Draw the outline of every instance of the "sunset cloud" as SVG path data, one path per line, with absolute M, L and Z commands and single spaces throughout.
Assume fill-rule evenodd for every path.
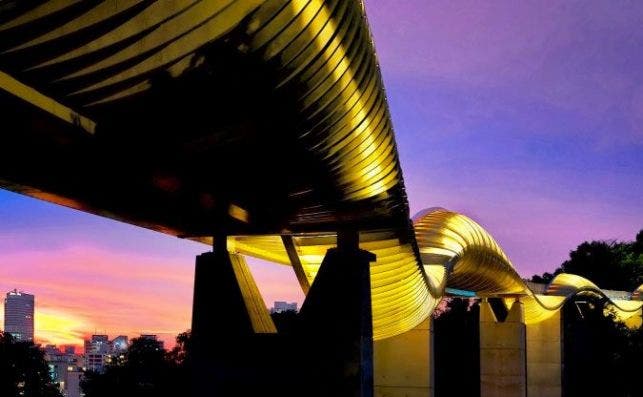
M 45 344 L 72 345 L 81 346 L 83 338 L 95 333 L 104 333 L 113 337 L 121 334 L 136 336 L 142 333 L 159 334 L 170 346 L 177 334 L 190 328 L 194 255 L 208 249 L 203 245 L 195 245 L 200 250 L 193 255 L 177 256 L 145 252 L 138 254 L 128 251 L 109 250 L 95 244 L 85 245 L 60 243 L 50 250 L 13 250 L 6 254 L 0 253 L 0 289 L 2 293 L 17 288 L 36 295 L 35 335 L 38 342 Z M 249 259 L 251 269 L 269 307 L 274 300 L 294 300 L 300 302 L 303 296 L 290 267 Z M 36 202 L 49 208 L 53 211 L 72 211 L 67 209 L 59 209 L 51 204 Z M 0 240 L 6 245 L 10 244 L 11 235 L 0 234 Z M 172 242 L 179 241 L 168 236 L 158 235 L 163 239 Z M 69 238 L 62 234 L 61 240 Z M 0 329 L 4 326 L 0 318 Z

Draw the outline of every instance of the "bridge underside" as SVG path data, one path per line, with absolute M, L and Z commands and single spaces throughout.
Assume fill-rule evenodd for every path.
M 407 331 L 421 323 L 437 304 L 446 287 L 472 291 L 481 296 L 502 295 L 508 307 L 517 298 L 524 300 L 528 321 L 540 322 L 560 309 L 563 300 L 576 292 L 601 291 L 590 282 L 571 277 L 557 280 L 565 292 L 553 297 L 533 293 L 520 277 L 500 247 L 481 226 L 461 215 L 436 208 L 421 215 L 412 226 L 381 75 L 362 6 L 358 1 L 319 0 L 143 1 L 7 0 L 0 5 L 0 106 L 3 126 L 0 186 L 45 200 L 163 232 L 212 244 L 213 236 L 228 236 L 233 251 L 293 266 L 304 291 L 313 283 L 326 251 L 336 245 L 336 233 L 347 229 L 360 232 L 361 244 L 378 255 L 371 267 L 374 336 L 381 339 Z M 624 315 L 636 311 L 639 303 L 612 302 Z
M 82 2 L 53 0 L 45 2 L 7 2 L 0 11 L 0 104 L 3 114 L 2 157 L 0 161 L 0 187 L 174 235 L 198 239 L 224 230 L 228 234 L 271 234 L 336 230 L 344 223 L 362 229 L 385 228 L 408 231 L 408 209 L 384 94 L 363 12 L 358 2 L 268 2 L 258 1 Z
M 627 299 L 611 299 L 590 281 L 574 275 L 560 275 L 543 291 L 533 291 L 520 277 L 496 241 L 477 223 L 462 215 L 434 207 L 411 221 L 392 126 L 372 41 L 361 2 L 337 0 L 188 0 L 148 1 L 0 0 L 0 108 L 2 115 L 0 186 L 33 197 L 173 235 L 215 245 L 214 251 L 198 259 L 194 313 L 195 344 L 205 347 L 211 334 L 240 343 L 227 345 L 221 366 L 197 380 L 239 364 L 244 377 L 247 362 L 239 363 L 234 347 L 275 329 L 240 254 L 249 255 L 292 266 L 304 291 L 308 293 L 301 318 L 302 330 L 291 352 L 297 358 L 302 346 L 314 346 L 307 363 L 317 368 L 310 381 L 330 389 L 318 393 L 369 396 L 373 390 L 372 340 L 389 340 L 380 346 L 380 357 L 396 356 L 390 351 L 431 333 L 426 320 L 446 291 L 469 291 L 481 297 L 499 296 L 510 311 L 514 309 L 519 338 L 527 325 L 554 321 L 565 301 L 577 294 L 594 294 L 605 298 L 621 320 L 641 314 L 640 288 Z M 216 322 L 210 310 L 222 300 L 233 301 L 227 320 Z M 429 389 L 428 361 L 416 368 L 421 379 L 404 386 Z M 376 381 L 381 389 L 389 389 L 400 380 L 381 373 Z M 428 360 L 429 344 L 424 344 L 419 354 Z M 522 341 L 516 348 L 519 357 L 527 349 Z M 495 321 L 486 321 L 491 328 L 501 328 Z

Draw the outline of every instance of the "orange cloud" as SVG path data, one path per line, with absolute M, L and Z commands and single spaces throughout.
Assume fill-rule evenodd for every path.
M 66 345 L 72 345 L 79 346 L 83 344 L 83 340 L 87 335 L 87 330 L 93 328 L 90 319 L 83 318 L 76 314 L 57 310 L 53 308 L 43 308 L 35 311 L 35 332 L 37 336 L 37 341 L 43 344 Z
M 46 308 L 36 308 L 34 322 L 36 343 L 47 344 L 82 346 L 83 340 L 87 335 L 86 329 L 91 329 L 91 321 L 75 314 L 46 307 Z M 1 324 L 4 318 L 4 307 L 0 307 Z
M 80 346 L 84 337 L 96 333 L 107 334 L 112 338 L 118 335 L 136 336 L 142 333 L 155 333 L 165 340 L 167 346 L 171 346 L 175 335 L 190 328 L 193 284 L 194 256 L 137 255 L 130 252 L 116 252 L 92 246 L 74 246 L 48 251 L 17 251 L 0 255 L 0 294 L 16 288 L 35 295 L 36 307 L 35 332 L 36 340 L 43 344 L 72 345 Z M 275 300 L 302 301 L 303 295 L 291 268 L 259 261 L 250 260 L 250 267 L 268 307 Z

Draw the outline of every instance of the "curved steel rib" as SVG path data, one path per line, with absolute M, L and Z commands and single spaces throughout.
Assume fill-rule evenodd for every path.
M 440 208 L 431 208 L 416 215 L 414 224 L 416 236 L 422 261 L 425 266 L 442 265 L 447 273 L 446 287 L 473 291 L 479 296 L 488 296 L 492 295 L 502 297 L 508 309 L 516 298 L 523 302 L 526 324 L 541 322 L 559 311 L 567 300 L 578 294 L 594 294 L 605 298 L 609 309 L 613 311 L 618 319 L 623 321 L 640 311 L 643 305 L 642 301 L 611 299 L 600 288 L 585 278 L 571 274 L 558 274 L 546 288 L 545 294 L 535 294 L 518 274 L 510 261 L 495 240 L 478 224 L 466 216 Z M 636 297 L 640 296 L 643 285 L 631 296 Z

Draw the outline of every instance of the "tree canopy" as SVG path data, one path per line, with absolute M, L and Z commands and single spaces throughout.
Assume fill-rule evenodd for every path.
M 52 382 L 42 348 L 30 342 L 17 341 L 9 334 L 0 331 L 0 396 L 50 397 L 63 397 L 56 384 Z
M 630 330 L 622 323 L 616 321 L 613 315 L 605 311 L 605 300 L 591 295 L 576 296 L 566 303 L 563 311 L 564 327 L 564 386 L 566 395 L 591 395 L 634 396 L 640 390 L 638 376 L 641 372 L 641 356 L 643 352 L 643 328 Z M 632 291 L 643 283 L 643 229 L 632 242 L 600 241 L 582 242 L 575 250 L 571 251 L 568 259 L 552 272 L 533 276 L 531 281 L 549 283 L 558 273 L 571 273 L 587 278 L 603 289 Z
M 434 340 L 433 344 L 435 384 L 434 388 L 436 396 L 475 396 L 480 394 L 479 321 L 479 303 L 475 300 L 452 297 L 447 299 L 433 315 L 433 324 Z
M 124 395 L 134 395 L 142 397 L 180 396 L 184 395 L 189 384 L 186 377 L 185 364 L 186 347 L 189 342 L 189 334 L 183 333 L 177 336 L 177 346 L 169 352 L 159 346 L 157 341 L 144 338 L 134 338 L 123 359 L 115 361 L 107 367 L 104 373 L 86 372 L 81 385 L 86 397 L 108 397 Z
M 598 241 L 584 242 L 570 253 L 569 259 L 564 262 L 552 273 L 545 273 L 533 276 L 531 281 L 547 283 L 551 281 L 556 274 L 563 273 L 572 273 L 588 279 L 604 289 L 631 291 L 643 283 L 643 229 L 637 235 L 634 242 Z
M 604 300 L 595 296 L 589 295 L 575 297 L 565 305 L 563 315 L 564 355 L 564 395 L 577 396 L 588 396 L 595 395 L 621 397 L 631 397 L 640 395 L 640 375 L 643 369 L 643 328 L 629 329 L 622 323 L 616 320 L 613 314 L 604 311 Z

